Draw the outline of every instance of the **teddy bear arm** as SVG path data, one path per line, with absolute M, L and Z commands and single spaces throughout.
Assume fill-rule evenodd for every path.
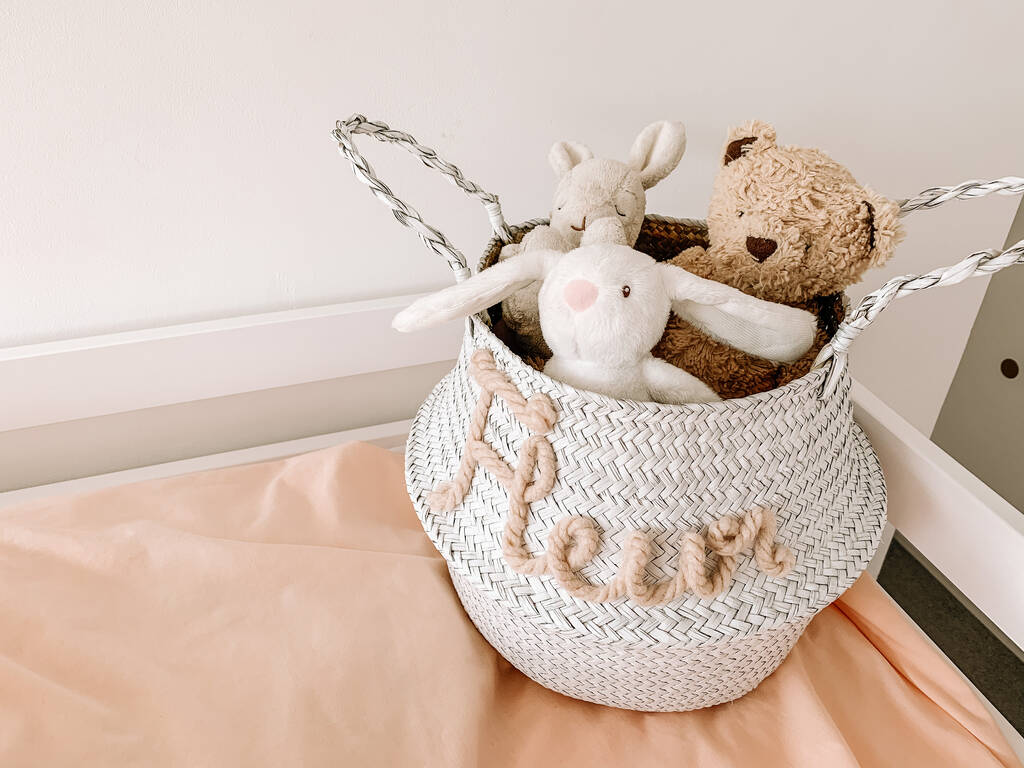
M 705 279 L 711 279 L 721 282 L 726 282 L 720 274 L 720 270 L 705 248 L 698 245 L 685 249 L 672 258 L 669 263 Z
M 685 369 L 705 383 L 722 398 L 742 397 L 775 388 L 778 369 L 777 365 L 761 358 L 756 358 L 715 340 L 673 314 L 659 343 L 653 351 L 655 355 L 678 367 Z

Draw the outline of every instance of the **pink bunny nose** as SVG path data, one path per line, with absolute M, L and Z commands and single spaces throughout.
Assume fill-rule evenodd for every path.
M 567 303 L 574 311 L 581 312 L 593 305 L 596 300 L 598 293 L 597 287 L 592 283 L 588 281 L 580 279 L 570 281 L 565 287 L 564 292 L 564 298 Z

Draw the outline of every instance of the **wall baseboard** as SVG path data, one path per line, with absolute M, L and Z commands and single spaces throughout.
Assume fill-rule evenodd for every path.
M 418 296 L 398 296 L 381 299 L 246 316 L 0 349 L 0 432 L 291 385 L 347 377 L 452 359 L 457 353 L 463 329 L 459 320 L 415 334 L 401 334 L 389 327 L 393 316 Z
M 349 430 L 186 459 L 42 485 L 0 493 L 0 509 L 44 498 L 86 492 L 113 486 L 239 465 L 273 460 L 329 447 L 352 441 L 368 442 L 391 450 L 403 451 L 411 420 L 403 420 L 364 428 Z
M 55 423 L 0 433 L 0 492 L 248 448 L 409 419 L 439 380 L 451 370 L 454 360 L 446 361 L 153 407 Z
M 855 384 L 852 393 L 855 419 L 867 435 L 880 460 L 887 483 L 889 522 L 911 545 L 1018 647 L 1024 647 L 1024 614 L 1020 609 L 1020 595 L 1024 593 L 1024 514 L 1002 498 L 860 384 Z

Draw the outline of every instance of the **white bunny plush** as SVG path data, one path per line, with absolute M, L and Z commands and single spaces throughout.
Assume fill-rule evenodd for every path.
M 550 216 L 550 225 L 536 227 L 527 234 L 521 243 L 504 246 L 498 260 L 505 260 L 531 249 L 567 252 L 579 246 L 588 227 L 602 218 L 617 220 L 622 226 L 621 243 L 628 246 L 635 244 L 643 222 L 646 206 L 646 191 L 667 176 L 678 164 L 687 146 L 683 123 L 662 121 L 645 127 L 634 141 L 627 163 L 596 157 L 585 145 L 566 141 L 555 143 L 549 153 L 549 161 L 559 179 Z M 506 324 L 530 351 L 545 355 L 549 352 L 541 331 L 538 314 L 539 283 L 515 292 L 502 303 L 502 314 Z
M 750 354 L 776 361 L 791 361 L 800 357 L 813 343 L 817 321 L 810 312 L 760 300 L 727 286 L 700 278 L 619 243 L 588 243 L 566 254 L 551 250 L 532 249 L 497 264 L 460 283 L 417 301 L 394 317 L 393 326 L 400 331 L 418 330 L 483 310 L 535 281 L 543 281 L 539 294 L 540 319 L 544 336 L 553 353 L 543 372 L 574 387 L 625 399 L 668 403 L 711 402 L 720 399 L 707 385 L 683 370 L 653 356 L 650 351 L 661 338 L 670 310 L 715 338 Z

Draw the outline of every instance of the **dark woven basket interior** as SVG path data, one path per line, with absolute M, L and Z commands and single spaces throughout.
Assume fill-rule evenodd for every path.
M 707 247 L 708 243 L 707 228 L 704 222 L 697 220 L 669 219 L 649 214 L 645 219 L 634 248 L 651 256 L 658 261 L 668 261 L 683 250 L 696 245 Z M 481 268 L 489 267 L 497 260 L 502 244 L 496 237 L 490 243 L 480 263 Z M 537 221 L 525 225 L 511 226 L 510 230 L 514 243 L 520 242 L 527 233 L 536 226 Z

